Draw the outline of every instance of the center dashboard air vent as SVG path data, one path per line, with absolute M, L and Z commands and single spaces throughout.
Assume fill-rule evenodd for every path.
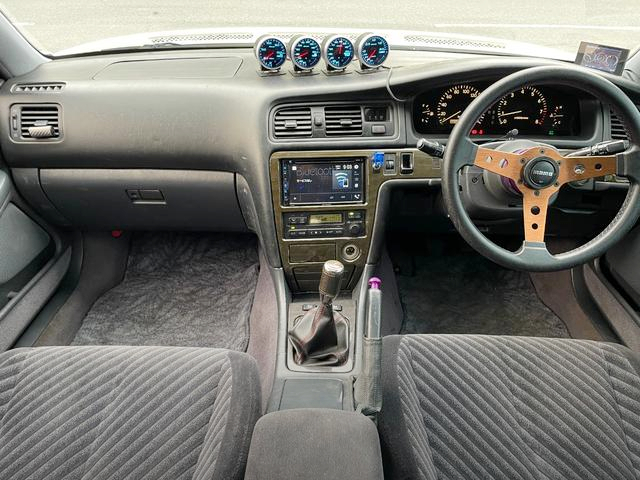
M 324 108 L 325 124 L 325 132 L 327 136 L 361 136 L 363 133 L 363 127 L 362 108 L 359 106 L 348 106 L 332 106 Z
M 279 138 L 311 137 L 312 133 L 311 116 L 311 108 L 307 107 L 293 107 L 291 108 L 283 108 L 276 111 L 274 118 L 274 137 Z
M 300 142 L 337 140 L 341 139 L 355 141 L 360 139 L 364 141 L 372 137 L 393 137 L 396 133 L 396 121 L 397 113 L 391 104 L 383 102 L 370 102 L 365 104 L 343 103 L 298 104 L 281 105 L 276 108 L 271 118 L 271 134 L 274 139 Z
M 34 141 L 59 140 L 62 136 L 60 106 L 56 104 L 20 104 L 11 106 L 11 135 L 14 140 L 19 141 Z

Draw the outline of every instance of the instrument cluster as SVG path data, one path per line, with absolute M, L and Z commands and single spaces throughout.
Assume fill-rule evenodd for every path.
M 546 137 L 580 135 L 580 118 L 579 103 L 577 97 L 565 93 L 557 88 L 546 86 L 526 86 L 512 92 L 501 99 L 482 115 L 471 132 L 471 136 L 502 136 L 511 130 L 517 129 L 520 135 L 528 135 Z M 423 92 L 416 97 L 413 107 L 414 129 L 423 134 L 449 134 L 466 108 L 489 84 L 464 83 Z
M 321 41 L 308 35 L 296 35 L 288 42 L 274 36 L 263 36 L 256 42 L 255 51 L 261 70 L 265 73 L 278 73 L 287 59 L 291 60 L 295 73 L 311 73 L 323 58 L 327 73 L 339 73 L 344 72 L 351 62 L 357 58 L 362 71 L 374 70 L 382 66 L 389 54 L 390 47 L 388 41 L 382 36 L 372 33 L 364 33 L 357 38 L 355 42 L 343 35 L 332 35 L 325 38 Z

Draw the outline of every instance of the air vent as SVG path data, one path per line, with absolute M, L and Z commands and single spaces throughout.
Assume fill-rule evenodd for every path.
M 624 125 L 618 116 L 612 111 L 610 111 L 610 134 L 612 139 L 618 139 L 627 140 L 628 136 Z
M 279 138 L 311 137 L 312 133 L 311 114 L 311 108 L 307 107 L 293 107 L 291 108 L 283 108 L 276 111 L 274 119 L 274 137 Z
M 450 48 L 469 48 L 492 49 L 505 49 L 506 45 L 501 43 L 452 38 L 445 38 L 413 34 L 411 35 L 406 35 L 405 40 L 410 43 L 415 43 L 432 45 Z
M 49 140 L 55 140 L 61 138 L 60 109 L 58 105 L 52 104 L 24 105 L 14 105 L 11 110 L 12 134 L 12 138 L 32 141 Z
M 13 87 L 13 93 L 43 93 L 56 92 L 60 91 L 64 88 L 65 84 L 63 83 L 37 83 L 32 84 L 18 84 Z
M 154 44 L 179 43 L 210 43 L 236 41 L 248 41 L 253 39 L 253 33 L 233 32 L 228 33 L 224 32 L 215 33 L 189 34 L 182 34 L 153 37 L 151 42 Z
M 360 106 L 333 106 L 324 108 L 325 120 L 325 132 L 327 136 L 361 136 L 363 132 L 362 110 Z

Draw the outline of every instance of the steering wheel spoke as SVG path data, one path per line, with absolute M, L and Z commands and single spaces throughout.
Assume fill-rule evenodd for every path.
M 534 243 L 543 243 L 544 241 L 548 208 L 551 197 L 559 190 L 559 187 L 551 187 L 541 190 L 537 190 L 524 186 L 519 186 L 523 196 L 523 209 L 524 231 L 525 242 Z
M 590 156 L 564 157 L 561 159 L 557 159 L 560 165 L 558 181 L 561 185 L 575 181 L 584 180 L 607 175 L 613 175 L 617 173 L 617 155 L 610 155 L 608 156 Z
M 480 147 L 478 147 L 475 156 L 473 165 L 511 179 L 517 182 L 521 179 L 522 164 L 520 155 L 513 153 Z

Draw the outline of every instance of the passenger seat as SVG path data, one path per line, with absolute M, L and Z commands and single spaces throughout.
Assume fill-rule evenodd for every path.
M 243 476 L 253 428 L 260 413 L 260 393 L 258 371 L 254 360 L 246 354 L 218 349 L 195 348 L 98 346 L 94 347 L 47 347 L 11 350 L 0 355 L 0 479 L 40 479 L 239 479 Z

